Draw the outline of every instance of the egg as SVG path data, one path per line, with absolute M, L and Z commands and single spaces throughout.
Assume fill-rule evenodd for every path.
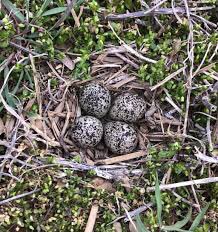
M 143 117 L 144 114 L 146 109 L 146 103 L 144 99 L 138 95 L 133 93 L 126 93 L 119 95 L 114 101 L 109 112 L 109 115 L 112 119 L 120 121 L 131 122 L 136 122 Z
M 118 121 L 113 121 L 107 123 L 104 128 L 104 140 L 106 145 L 109 149 L 112 152 L 116 154 L 124 154 L 132 152 L 136 147 L 138 143 L 138 139 L 136 130 L 131 126 L 126 123 Z
M 100 120 L 94 117 L 90 116 L 83 116 L 76 119 L 75 123 L 72 127 L 71 134 L 71 136 L 74 142 L 79 146 L 83 148 L 92 147 L 96 146 L 101 140 L 103 135 L 103 126 Z
M 94 116 L 98 118 L 101 118 L 106 115 L 110 107 L 111 103 L 111 96 L 109 90 L 101 85 L 97 83 L 92 83 L 87 85 L 82 88 L 79 95 L 79 99 L 80 107 L 89 115 Z

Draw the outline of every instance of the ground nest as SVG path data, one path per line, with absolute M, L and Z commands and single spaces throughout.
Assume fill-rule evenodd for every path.
M 145 156 L 149 141 L 159 142 L 174 138 L 179 138 L 182 123 L 175 117 L 167 117 L 166 114 L 170 114 L 170 105 L 160 105 L 157 97 L 159 93 L 154 86 L 151 92 L 148 84 L 138 79 L 134 71 L 143 61 L 134 54 L 129 53 L 123 46 L 118 47 L 110 47 L 99 53 L 93 54 L 91 58 L 91 78 L 88 80 L 72 80 L 65 76 L 61 75 L 61 66 L 57 68 L 58 72 L 52 72 L 46 73 L 47 69 L 41 76 L 40 86 L 38 94 L 39 107 L 42 117 L 28 117 L 32 125 L 38 128 L 41 132 L 42 139 L 38 139 L 45 144 L 58 148 L 55 153 L 64 157 L 71 157 L 78 153 L 85 159 L 95 162 L 96 160 L 108 158 L 112 155 L 103 142 L 99 143 L 96 147 L 87 149 L 81 148 L 74 143 L 71 138 L 70 133 L 72 126 L 77 118 L 83 114 L 78 102 L 78 92 L 81 87 L 91 83 L 98 83 L 109 89 L 113 99 L 118 95 L 129 92 L 135 93 L 144 98 L 146 102 L 146 111 L 145 116 L 134 124 L 137 129 L 137 135 L 139 142 L 137 147 L 134 152 L 142 151 Z M 54 89 L 48 88 L 44 84 L 47 78 L 52 76 L 59 77 L 59 83 Z M 26 113 L 33 103 L 29 101 L 24 108 Z M 166 135 L 165 131 L 171 132 Z M 105 120 L 108 120 L 106 115 Z

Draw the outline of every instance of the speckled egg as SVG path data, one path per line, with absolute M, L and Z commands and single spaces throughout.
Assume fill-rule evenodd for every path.
M 104 140 L 106 145 L 109 149 L 111 151 L 116 154 L 124 154 L 132 152 L 136 147 L 138 142 L 138 139 L 136 130 L 131 126 L 126 123 L 118 121 L 112 121 L 114 122 L 109 122 L 105 125 L 104 130 Z
M 110 117 L 115 120 L 123 121 L 128 122 L 136 122 L 143 117 L 143 116 L 145 112 L 146 103 L 144 99 L 138 95 L 133 93 L 125 93 L 120 95 L 115 99 L 109 112 Z
M 89 115 L 90 115 L 94 116 L 98 118 L 103 118 L 101 117 L 105 116 L 109 109 L 111 104 L 111 96 L 109 90 L 101 85 L 96 83 L 92 83 L 83 87 L 80 92 L 79 98 L 79 102 L 82 109 Z
M 79 146 L 84 148 L 89 147 L 93 147 L 97 145 L 100 141 L 103 135 L 103 128 L 102 124 L 99 119 L 96 118 L 91 116 L 83 116 L 78 118 L 72 128 L 71 132 L 71 136 L 74 142 Z

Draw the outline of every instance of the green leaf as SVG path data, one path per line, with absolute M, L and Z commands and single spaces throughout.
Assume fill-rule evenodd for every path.
M 156 174 L 156 180 L 155 191 L 155 195 L 157 207 L 157 216 L 159 225 L 161 228 L 162 222 L 162 209 L 161 194 L 159 185 L 158 174 Z
M 193 231 L 197 228 L 204 216 L 209 207 L 209 203 L 205 206 L 207 207 L 204 207 L 195 219 L 192 224 L 189 230 L 192 231 Z
M 14 96 L 16 94 L 19 88 L 19 87 L 24 75 L 24 71 L 22 71 L 16 85 L 13 90 L 12 93 Z
M 6 9 L 10 12 L 12 12 L 17 19 L 21 22 L 25 22 L 25 18 L 24 15 L 20 12 L 18 8 L 16 8 L 14 4 L 8 0 L 2 0 L 2 3 Z
M 179 221 L 173 225 L 169 226 L 163 226 L 163 229 L 167 231 L 178 231 L 178 229 L 180 229 L 188 223 L 191 218 L 192 210 L 192 208 L 190 208 L 189 211 L 186 216 L 183 220 Z
M 183 232 L 192 232 L 189 230 L 177 229 L 175 228 L 174 230 L 170 230 L 170 231 Z M 164 231 L 168 231 L 166 230 L 163 228 Z
M 68 7 L 56 7 L 58 8 L 54 8 L 47 11 L 42 14 L 42 16 L 47 16 L 57 14 L 64 12 L 67 8 Z
M 13 108 L 15 108 L 18 102 L 16 98 L 12 97 L 14 96 L 10 94 L 12 93 L 9 92 L 8 85 L 6 85 L 6 86 L 3 93 L 4 93 L 6 100 L 6 101 L 10 107 L 11 106 Z
M 132 0 L 125 0 L 125 5 L 130 11 L 133 7 L 133 3 Z
M 48 6 L 51 2 L 53 0 L 45 0 L 42 5 L 36 16 L 36 17 L 40 17 Z
M 29 0 L 25 0 L 26 9 L 27 13 L 27 21 L 29 21 L 29 13 L 30 7 Z
M 7 84 L 6 82 L 5 87 L 3 91 L 3 96 L 5 97 L 6 101 L 10 107 L 11 106 L 13 108 L 15 108 L 17 104 L 18 101 L 13 96 L 10 92 L 8 86 L 8 82 Z M 4 77 L 6 77 L 9 71 L 8 65 L 4 70 Z
M 137 215 L 136 218 L 136 223 L 137 231 L 140 232 L 149 232 L 145 227 L 142 221 L 141 220 L 141 219 L 139 215 Z

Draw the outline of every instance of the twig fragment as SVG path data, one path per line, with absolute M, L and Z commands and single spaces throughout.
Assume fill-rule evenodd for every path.
M 0 201 L 0 205 L 1 205 L 11 202 L 11 201 L 19 199 L 24 197 L 35 193 L 40 191 L 40 189 L 34 189 L 36 190 L 32 190 L 32 191 L 21 194 L 18 195 L 4 200 Z
M 141 150 L 141 151 L 136 152 L 124 155 L 118 156 L 115 157 L 102 160 L 99 160 L 94 163 L 96 164 L 103 164 L 107 165 L 121 162 L 126 161 L 133 159 L 142 157 L 146 155 L 146 152 Z
M 183 67 L 179 69 L 165 78 L 165 79 L 161 81 L 152 87 L 151 86 L 151 91 L 153 91 L 159 87 L 163 85 L 171 79 L 178 75 L 180 73 L 186 68 L 184 67 Z
M 160 185 L 160 190 L 167 190 L 176 188 L 181 187 L 189 186 L 194 185 L 206 184 L 218 182 L 218 177 L 208 177 L 210 178 L 206 178 L 194 180 L 181 182 L 177 183 L 162 185 Z M 148 192 L 155 191 L 155 187 L 148 187 L 147 190 Z
M 92 232 L 94 231 L 94 227 L 97 216 L 98 210 L 99 207 L 97 203 L 94 203 L 92 206 L 89 216 L 87 224 L 85 230 L 85 232 Z

